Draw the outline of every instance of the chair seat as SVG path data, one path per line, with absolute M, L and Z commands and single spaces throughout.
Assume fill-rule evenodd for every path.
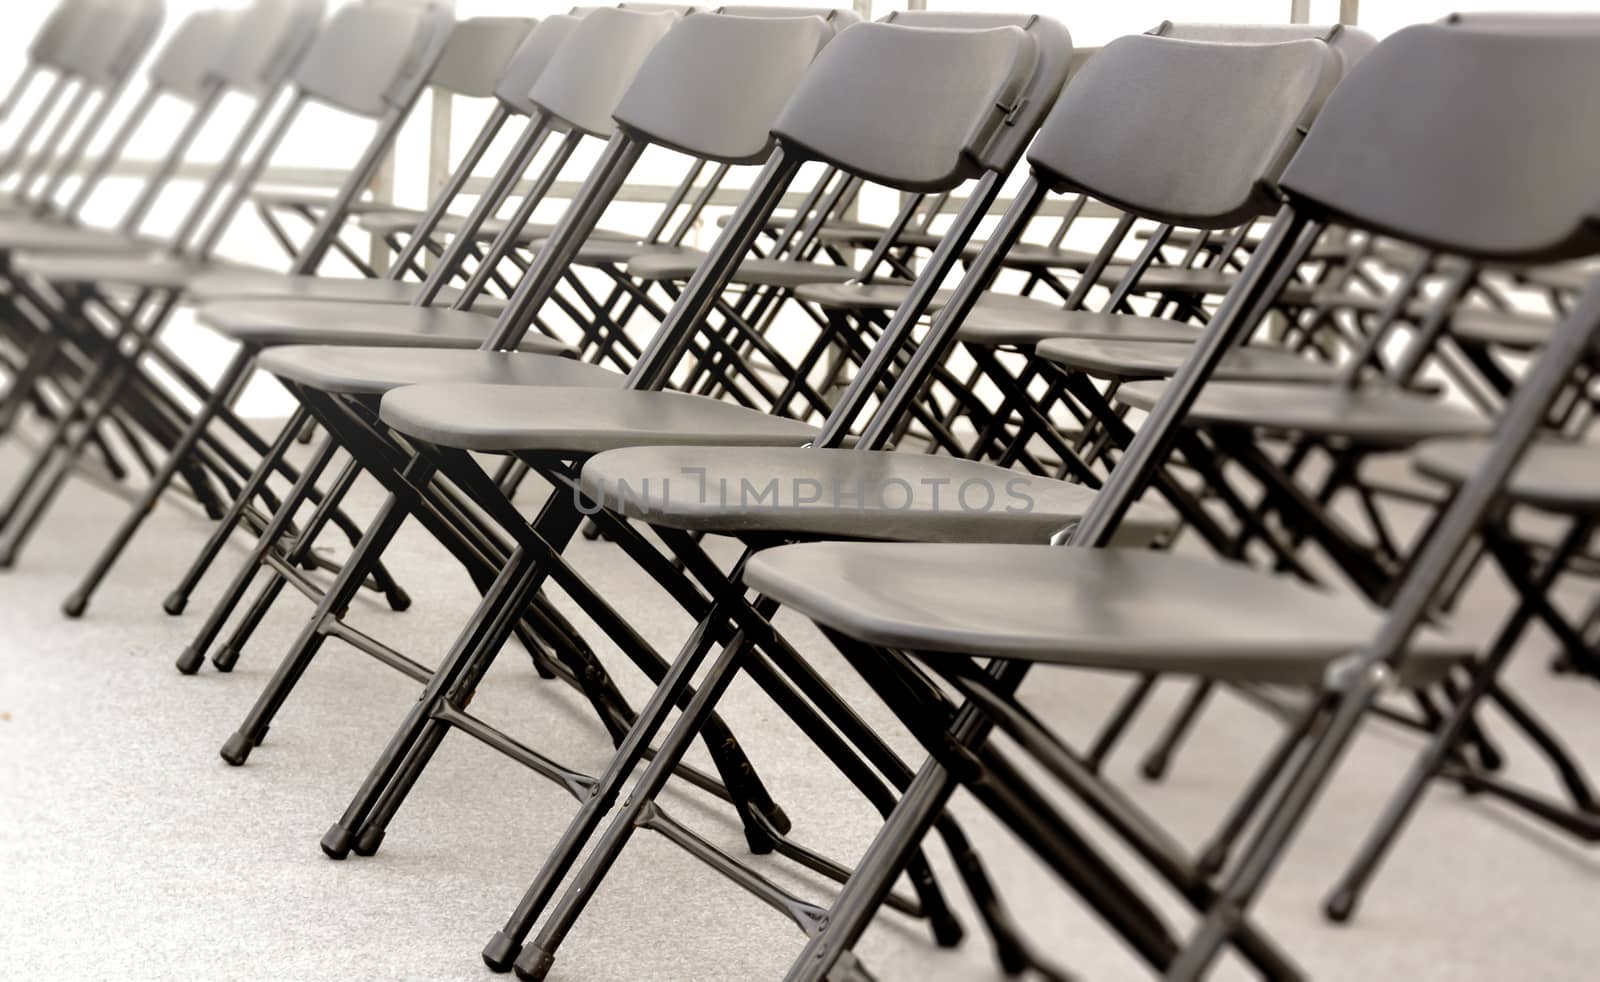
M 367 231 L 379 235 L 405 234 L 412 231 L 426 215 L 420 210 L 396 209 L 391 211 L 375 212 L 357 216 L 354 223 Z M 516 241 L 524 245 L 549 238 L 553 234 L 555 225 L 529 222 L 518 233 Z M 477 238 L 483 241 L 493 241 L 506 229 L 508 223 L 505 219 L 489 218 L 482 223 Z M 466 217 L 446 214 L 438 223 L 437 232 L 447 235 L 458 235 L 465 225 Z M 637 242 L 636 234 L 596 228 L 591 237 Z
M 1469 410 L 1418 395 L 1385 388 L 1365 388 L 1245 382 L 1220 382 L 1206 385 L 1185 419 L 1190 425 L 1247 427 L 1336 438 L 1372 447 L 1404 447 L 1430 438 L 1478 435 L 1488 431 L 1489 423 Z M 1165 391 L 1166 381 L 1143 381 L 1121 386 L 1116 398 L 1139 409 L 1150 409 Z
M 789 289 L 813 283 L 845 282 L 860 274 L 848 267 L 805 261 L 750 257 L 743 261 L 733 276 L 733 281 L 744 285 L 767 286 Z M 684 282 L 690 278 L 704 259 L 704 254 L 654 253 L 630 259 L 627 268 L 629 275 L 642 280 Z
M 768 415 L 717 400 L 676 392 L 627 390 L 613 391 L 591 390 L 577 396 L 568 391 L 521 386 L 452 384 L 412 386 L 392 391 L 382 399 L 382 418 L 397 430 L 438 445 L 485 452 L 539 451 L 588 455 L 629 446 L 698 444 L 743 446 L 800 445 L 816 438 L 816 428 L 790 419 Z
M 809 285 L 796 290 L 796 296 L 823 306 L 853 309 L 876 309 L 892 311 L 904 304 L 910 292 L 911 284 L 903 280 L 891 279 L 864 284 L 852 281 Z M 1001 316 L 1011 311 L 1024 315 L 1047 309 L 1060 309 L 1054 301 L 994 291 L 982 295 L 975 306 L 974 315 L 981 309 L 992 316 Z M 935 313 L 948 303 L 955 293 L 952 289 L 937 290 L 928 310 Z
M 175 292 L 187 290 L 190 283 L 200 277 L 221 272 L 264 273 L 268 271 L 220 260 L 204 261 L 160 255 L 140 254 L 129 255 L 86 252 L 60 253 L 19 252 L 12 257 L 13 270 L 60 284 L 88 284 L 111 288 L 140 289 Z
M 644 243 L 635 238 L 623 240 L 590 238 L 579 247 L 573 262 L 588 265 L 613 265 L 627 267 L 632 261 L 647 256 L 670 256 L 691 261 L 698 265 L 706 256 L 705 252 L 685 246 L 677 246 L 655 243 Z
M 980 302 L 959 327 L 958 338 L 965 343 L 987 346 L 1009 346 L 1028 347 L 1053 338 L 1126 339 L 1145 341 L 1188 342 L 1199 336 L 1200 329 L 1192 325 L 1159 318 L 1081 310 L 1069 311 L 1052 302 L 1037 299 L 1029 306 L 1015 305 L 1001 306 Z
M 131 237 L 109 229 L 70 225 L 24 216 L 0 217 L 0 252 L 63 252 L 155 255 L 162 244 Z
M 1081 485 L 1029 475 L 991 464 L 919 453 L 794 447 L 721 447 L 653 446 L 610 451 L 590 459 L 582 469 L 584 494 L 612 511 L 656 525 L 705 532 L 764 532 L 825 537 L 907 541 L 1041 543 L 1081 518 L 1096 493 Z M 1123 526 L 1128 544 L 1145 544 L 1174 525 L 1172 513 L 1155 506 L 1136 506 Z
M 1529 447 L 1503 493 L 1506 498 L 1558 513 L 1600 513 L 1600 442 L 1543 439 Z M 1479 438 L 1429 441 L 1417 448 L 1413 466 L 1419 473 L 1453 486 L 1462 486 L 1481 469 L 1492 449 L 1492 439 Z
M 1377 634 L 1381 615 L 1353 594 L 1322 591 L 1288 578 L 1264 574 L 1243 566 L 1146 550 L 1031 546 L 829 542 L 770 549 L 751 560 L 743 577 L 747 584 L 818 623 L 862 642 L 911 651 L 996 656 L 1111 670 L 1190 674 L 1230 680 L 1316 685 L 1331 662 L 1358 651 Z M 1470 655 L 1470 647 L 1424 631 L 1406 664 L 1406 680 L 1415 683 L 1435 678 L 1456 659 Z
M 291 344 L 333 344 L 379 346 L 477 348 L 495 332 L 496 318 L 473 311 L 455 311 L 444 308 L 351 303 L 328 301 L 243 300 L 215 302 L 197 308 L 198 321 L 244 344 L 267 347 Z M 559 354 L 568 350 L 563 344 L 538 336 L 529 336 L 519 347 L 523 350 Z
M 1087 268 L 1096 256 L 1094 252 L 1066 248 L 1040 243 L 1021 242 L 1015 244 L 1007 253 L 1004 264 L 1013 268 L 1062 269 L 1080 272 Z M 983 250 L 984 242 L 973 242 L 965 248 L 963 255 L 969 259 L 974 258 Z M 1113 261 L 1108 267 L 1107 276 L 1117 276 L 1126 266 L 1122 261 Z
M 1191 342 L 1124 340 L 1111 338 L 1058 338 L 1042 342 L 1034 349 L 1039 357 L 1070 368 L 1117 380 L 1159 379 L 1171 377 L 1192 355 L 1194 347 Z M 1270 382 L 1332 383 L 1338 379 L 1339 368 L 1331 364 L 1312 360 L 1285 348 L 1265 345 L 1252 345 L 1236 349 L 1228 353 L 1211 377 L 1217 381 L 1236 380 Z
M 523 351 L 508 352 L 446 348 L 290 345 L 269 350 L 260 361 L 260 368 L 282 379 L 329 393 L 359 396 L 377 396 L 408 385 L 454 383 L 605 387 L 620 388 L 625 380 L 621 374 L 567 357 Z
M 206 274 L 194 280 L 189 287 L 189 297 L 192 303 L 249 299 L 327 301 L 401 305 L 414 305 L 423 285 L 418 282 L 383 279 L 263 273 L 223 273 Z M 505 307 L 503 298 L 481 295 L 471 308 L 475 312 L 497 314 Z M 455 287 L 444 287 L 434 302 L 440 306 L 453 304 L 462 293 Z
M 829 308 L 860 310 L 895 310 L 903 303 L 909 291 L 910 282 L 898 279 L 884 279 L 862 284 L 852 279 L 840 282 L 821 282 L 804 285 L 796 289 L 795 294 L 798 299 Z M 938 290 L 935 299 L 930 306 L 930 311 L 943 306 L 951 298 L 952 290 Z

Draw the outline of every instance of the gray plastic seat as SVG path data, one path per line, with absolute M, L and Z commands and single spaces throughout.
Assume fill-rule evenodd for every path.
M 1068 549 L 1046 546 L 873 543 L 810 543 L 766 551 L 749 561 L 743 582 L 815 622 L 872 645 L 922 653 L 1010 657 L 1124 671 L 1190 674 L 1289 684 L 1318 685 L 1330 663 L 1361 649 L 1377 631 L 1383 615 L 1352 594 L 1318 590 L 1293 580 L 1211 560 L 1129 549 Z M 1406 664 L 1409 683 L 1436 679 L 1459 659 L 1472 655 L 1472 646 L 1425 632 Z
M 260 348 L 292 344 L 367 344 L 377 346 L 473 347 L 483 344 L 495 331 L 497 319 L 484 313 L 435 307 L 361 304 L 310 300 L 286 302 L 222 301 L 202 306 L 196 311 L 199 322 L 245 344 Z M 561 343 L 535 335 L 524 339 L 523 349 L 557 354 L 568 350 Z
M 1550 438 L 1532 443 L 1501 495 L 1507 499 L 1559 513 L 1600 513 L 1600 445 L 1592 441 L 1569 441 Z M 1413 464 L 1418 473 L 1455 487 L 1463 485 L 1479 471 L 1493 448 L 1493 440 L 1486 438 L 1429 441 L 1416 448 Z
M 769 447 L 746 448 L 666 446 L 619 449 L 591 458 L 584 466 L 581 483 L 586 496 L 611 511 L 658 526 L 731 534 L 758 532 L 837 538 L 931 542 L 1041 543 L 1079 519 L 1095 495 L 1089 488 L 980 462 L 917 453 L 844 449 Z M 1173 516 L 1162 507 L 1136 507 L 1122 527 L 1123 544 L 1140 545 L 1173 528 Z
M 1130 339 L 1181 342 L 1191 340 L 1199 335 L 1199 328 L 1193 325 L 1161 318 L 1082 310 L 1065 310 L 1060 305 L 1042 302 L 1030 309 L 995 307 L 980 302 L 960 325 L 957 337 L 965 343 L 987 346 L 1005 345 L 1027 347 L 1054 338 Z
M 809 284 L 837 282 L 844 282 L 860 274 L 852 268 L 827 263 L 759 257 L 746 257 L 733 275 L 733 282 L 752 286 L 767 286 L 791 289 Z M 628 262 L 627 271 L 630 276 L 644 280 L 682 282 L 692 276 L 704 254 L 656 252 L 635 257 Z
M 20 273 L 36 276 L 59 284 L 103 284 L 128 288 L 177 291 L 184 290 L 197 278 L 223 272 L 237 274 L 271 276 L 270 271 L 224 260 L 203 260 L 160 254 L 33 253 L 18 253 L 12 260 L 12 268 Z
M 448 383 L 537 386 L 579 386 L 601 388 L 620 388 L 625 378 L 612 370 L 570 358 L 536 352 L 538 348 L 526 345 L 519 351 L 488 351 L 477 348 L 402 347 L 382 348 L 364 345 L 291 345 L 275 348 L 262 356 L 259 367 L 279 378 L 329 393 L 366 397 L 379 396 L 403 386 Z
M 417 282 L 375 278 L 299 276 L 244 271 L 209 272 L 190 281 L 188 294 L 190 301 L 197 304 L 226 301 L 298 302 L 319 301 L 361 304 L 406 305 L 416 304 L 423 285 Z M 476 312 L 497 314 L 506 304 L 502 298 L 480 294 L 471 308 Z M 436 303 L 451 304 L 460 297 L 461 291 L 454 287 L 444 287 L 439 291 Z
M 399 432 L 434 444 L 481 452 L 512 452 L 530 450 L 558 453 L 593 454 L 628 446 L 701 443 L 730 446 L 799 445 L 815 440 L 818 430 L 804 423 L 756 412 L 729 403 L 673 391 L 628 390 L 595 392 L 576 398 L 568 390 L 508 385 L 445 384 L 412 386 L 391 391 L 383 397 L 381 415 L 385 423 Z
M 1245 382 L 1219 382 L 1205 386 L 1185 420 L 1191 425 L 1245 427 L 1316 435 L 1376 448 L 1407 446 L 1426 439 L 1484 434 L 1491 425 L 1476 413 L 1438 400 L 1385 387 L 1356 388 Z M 1119 389 L 1116 398 L 1137 408 L 1149 409 L 1159 400 L 1166 382 L 1146 381 L 1127 384 Z
M 1038 357 L 1071 369 L 1118 380 L 1160 379 L 1172 376 L 1187 362 L 1194 349 L 1192 341 L 1179 342 L 1101 338 L 1057 338 L 1042 342 L 1034 350 Z M 1281 347 L 1258 344 L 1234 349 L 1227 354 L 1212 375 L 1215 381 L 1244 381 L 1313 384 L 1331 384 L 1339 378 L 1339 368 L 1331 363 L 1314 360 Z

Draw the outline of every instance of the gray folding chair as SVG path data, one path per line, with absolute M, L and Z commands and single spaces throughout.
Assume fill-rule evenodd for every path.
M 180 24 L 150 67 L 147 86 L 127 112 L 93 165 L 80 179 L 69 202 L 51 216 L 22 215 L 0 220 L 0 252 L 145 255 L 174 244 L 222 194 L 232 173 L 231 154 L 211 165 L 174 238 L 143 235 L 146 220 L 168 191 L 179 168 L 187 162 L 197 138 L 213 123 L 216 109 L 230 92 L 250 97 L 254 104 L 231 140 L 236 150 L 258 135 L 292 69 L 309 44 L 321 21 L 321 0 L 262 0 L 241 11 L 202 11 Z M 57 318 L 61 301 L 48 289 L 6 271 L 4 331 L 24 354 L 0 406 L 0 429 L 9 428 L 21 408 L 30 400 L 50 417 L 56 414 L 40 385 L 48 383 L 60 391 L 55 399 L 69 405 L 80 392 L 86 365 L 101 357 L 106 340 L 95 330 L 75 330 L 75 323 Z M 113 228 L 100 228 L 79 223 L 78 217 L 157 106 L 175 103 L 186 111 L 166 153 L 142 182 Z M 156 351 L 182 377 L 190 374 L 162 348 Z M 63 182 L 72 168 L 64 164 L 51 183 Z M 57 200 L 53 186 L 42 195 L 45 202 Z
M 1249 806 L 1203 863 L 1184 861 L 1200 923 L 1182 944 L 1158 920 L 1148 921 L 1148 960 L 1169 978 L 1199 978 L 1230 940 L 1242 948 L 1242 920 L 1361 720 L 1384 687 L 1437 677 L 1471 648 L 1418 628 L 1432 615 L 1434 597 L 1560 393 L 1600 337 L 1600 291 L 1592 290 L 1537 362 L 1501 419 L 1493 450 L 1452 501 L 1413 562 L 1387 612 L 1374 612 L 1349 593 L 1313 591 L 1278 578 L 1219 563 L 1099 548 L 1156 472 L 1187 412 L 1208 398 L 1208 376 L 1232 346 L 1251 332 L 1328 223 L 1360 228 L 1483 264 L 1562 261 L 1600 250 L 1592 176 L 1600 165 L 1593 35 L 1525 28 L 1500 32 L 1425 26 L 1403 30 L 1380 45 L 1333 94 L 1280 183 L 1289 200 L 1220 311 L 1162 396 L 1066 549 L 806 544 L 765 553 L 747 567 L 745 582 L 816 620 L 919 735 L 935 758 L 920 773 L 789 978 L 822 979 L 858 939 L 905 851 L 917 843 L 957 784 L 970 788 L 993 810 L 1031 828 L 1069 829 L 985 737 L 997 726 L 1098 812 L 1112 790 L 1011 697 L 1030 665 L 1040 662 L 1304 685 L 1317 694 L 1253 783 Z M 927 685 L 929 675 L 951 684 L 965 702 L 956 706 Z M 1254 823 L 1256 830 L 1231 864 L 1227 844 Z M 999 589 L 981 596 L 963 586 L 975 574 Z M 1485 124 L 1485 101 L 1495 106 L 1494 125 Z
M 416 101 L 448 38 L 450 18 L 438 7 L 355 4 L 339 10 L 295 71 L 295 91 L 241 165 L 228 194 L 175 240 L 176 246 L 160 257 L 118 257 L 57 255 L 13 257 L 13 272 L 81 293 L 80 314 L 92 305 L 111 317 L 114 337 L 131 340 L 131 351 L 116 350 L 98 377 L 84 387 L 83 421 L 76 437 L 53 441 L 15 488 L 5 516 L 10 519 L 0 559 L 12 563 L 76 462 L 86 438 L 118 405 L 131 379 L 142 376 L 142 359 L 194 277 L 219 267 L 212 253 L 291 128 L 311 101 L 323 101 L 353 116 L 373 120 L 373 135 L 345 180 L 339 199 L 352 201 L 370 181 Z M 250 352 L 236 353 L 214 386 L 203 388 L 202 406 L 182 420 L 175 438 L 160 441 L 168 451 L 135 506 L 62 609 L 70 616 L 80 616 L 95 588 L 169 484 L 200 446 L 216 447 L 207 437 L 208 424 L 219 417 L 248 441 L 256 454 L 268 448 L 230 412 L 254 361 Z M 345 216 L 341 209 L 330 209 L 295 261 L 298 271 L 313 270 L 330 249 Z M 135 294 L 131 308 L 118 305 L 105 292 L 110 287 Z M 247 477 L 249 466 L 222 467 L 217 474 L 233 471 Z M 220 517 L 221 506 L 213 502 L 214 517 Z
M 125 4 L 103 0 L 84 0 L 84 5 L 69 12 L 62 21 L 49 24 L 44 41 L 54 75 L 48 89 L 21 126 L 18 136 L 0 159 L 0 174 L 14 178 L 10 204 L 30 211 L 36 206 L 32 186 L 60 163 L 72 168 L 105 123 L 160 31 L 166 9 L 160 0 L 131 0 Z

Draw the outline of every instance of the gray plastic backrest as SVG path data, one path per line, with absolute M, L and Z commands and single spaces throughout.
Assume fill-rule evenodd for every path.
M 614 130 L 613 111 L 652 49 L 681 18 L 676 12 L 650 12 L 602 8 L 587 14 L 552 59 L 530 93 L 533 103 L 565 124 L 589 135 L 608 138 Z
M 87 0 L 63 0 L 52 9 L 29 45 L 27 56 L 29 62 L 51 68 L 58 67 L 67 45 L 95 5 Z
M 531 91 L 559 49 L 567 40 L 582 18 L 569 15 L 558 15 L 543 19 L 528 34 L 509 62 L 495 90 L 495 97 L 509 110 L 520 115 L 531 115 L 537 108 L 530 96 Z
M 428 49 L 443 41 L 435 34 L 442 27 L 440 10 L 430 4 L 403 4 L 353 3 L 340 8 L 329 21 L 296 72 L 296 83 L 305 94 L 356 115 L 378 117 L 392 106 L 394 92 L 429 66 Z
M 770 156 L 773 145 L 771 128 L 820 50 L 835 34 L 831 26 L 820 17 L 750 17 L 697 13 L 682 20 L 655 46 L 617 107 L 613 117 L 628 133 L 694 156 L 736 164 L 760 163 Z
M 454 27 L 443 54 L 429 79 L 431 85 L 450 93 L 470 98 L 488 98 L 492 95 L 524 40 L 536 25 L 536 19 L 505 17 L 479 17 L 459 22 Z
M 70 36 L 64 40 L 60 66 L 66 72 L 80 76 L 92 84 L 110 85 L 128 76 L 145 56 L 159 33 L 164 19 L 165 9 L 161 0 L 100 0 L 85 11 L 83 18 L 75 23 Z
M 230 88 L 253 93 L 260 93 L 280 83 L 299 61 L 320 32 L 326 8 L 326 0 L 257 0 L 238 13 L 233 35 L 228 44 L 215 53 L 213 73 Z
M 1418 25 L 1393 34 L 1361 62 L 1333 95 L 1281 181 L 1292 200 L 1343 221 L 1442 250 L 1492 259 L 1525 262 L 1559 261 L 1595 252 L 1600 246 L 1598 177 L 1600 166 L 1600 35 L 1558 23 L 1545 30 L 1519 25 L 1503 30 Z
M 836 33 L 853 24 L 861 21 L 860 17 L 852 9 L 833 7 L 806 7 L 739 5 L 725 5 L 714 9 L 715 13 L 731 16 L 748 17 L 790 18 L 794 17 L 815 16 L 828 21 Z
M 899 11 L 882 18 L 882 22 L 901 26 L 977 30 L 1012 25 L 1026 30 L 1035 41 L 1037 52 L 1033 81 L 1025 90 L 1020 100 L 1020 107 L 1012 116 L 1008 126 L 997 134 L 981 160 L 983 167 L 1003 172 L 1011 170 L 1028 146 L 1035 131 L 1056 100 L 1063 86 L 1081 64 L 1076 55 L 1070 33 L 1057 21 L 1029 14 L 957 12 Z
M 1347 72 L 1377 45 L 1377 39 L 1366 31 L 1346 25 L 1177 23 L 1165 21 L 1149 34 L 1185 40 L 1230 43 L 1264 43 L 1305 39 L 1321 40 L 1329 44 L 1343 61 L 1343 72 Z
M 983 172 L 985 156 L 1034 79 L 1039 47 L 1032 34 L 1016 26 L 979 30 L 934 29 L 865 22 L 846 29 L 822 52 L 773 129 L 785 144 L 868 180 L 909 191 L 943 191 Z
M 212 9 L 192 14 L 180 23 L 152 62 L 148 75 L 152 86 L 178 98 L 197 101 L 215 86 L 216 77 L 213 71 L 217 51 L 227 46 L 243 12 Z
M 1310 121 L 1339 79 L 1340 60 L 1323 41 L 1303 40 L 1269 44 L 1206 43 L 1135 34 L 1107 44 L 1068 86 L 1031 148 L 1028 158 L 1041 177 L 1065 189 L 1084 192 L 1141 217 L 1196 228 L 1230 228 L 1278 207 L 1276 181 Z

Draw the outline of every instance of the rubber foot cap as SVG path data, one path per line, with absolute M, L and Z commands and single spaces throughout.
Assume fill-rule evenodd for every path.
M 497 931 L 482 951 L 482 957 L 485 964 L 491 971 L 504 974 L 511 971 L 521 949 L 504 931 Z
M 163 604 L 163 610 L 170 616 L 180 616 L 186 609 L 188 597 L 177 592 L 168 595 Z
M 554 955 L 533 945 L 525 947 L 523 953 L 515 962 L 514 969 L 518 978 L 532 982 L 542 982 L 547 976 L 554 962 Z
M 404 612 L 412 606 L 412 600 L 408 593 L 401 588 L 397 587 L 387 593 L 387 602 L 393 612 Z
M 1355 903 L 1353 894 L 1348 891 L 1339 891 L 1330 897 L 1324 905 L 1324 915 L 1329 922 L 1336 924 L 1346 924 L 1351 920 L 1354 910 Z
M 386 830 L 372 826 L 368 826 L 361 831 L 354 844 L 353 850 L 358 856 L 367 857 L 373 856 L 380 848 L 386 834 Z
M 61 604 L 61 611 L 68 619 L 77 619 L 83 616 L 87 607 L 87 598 L 81 595 L 75 594 Z
M 224 673 L 231 672 L 238 662 L 241 652 L 238 647 L 229 645 L 221 648 L 213 659 L 213 665 L 217 671 Z
M 221 758 L 231 766 L 242 766 L 247 760 L 251 751 L 254 747 L 254 743 L 243 732 L 235 732 L 225 743 L 220 752 Z
M 184 650 L 175 663 L 177 670 L 184 675 L 195 675 L 204 663 L 204 655 L 198 648 L 191 646 Z
M 354 839 L 354 834 L 349 830 L 335 823 L 321 839 L 320 846 L 325 855 L 334 860 L 344 860 L 349 856 Z

